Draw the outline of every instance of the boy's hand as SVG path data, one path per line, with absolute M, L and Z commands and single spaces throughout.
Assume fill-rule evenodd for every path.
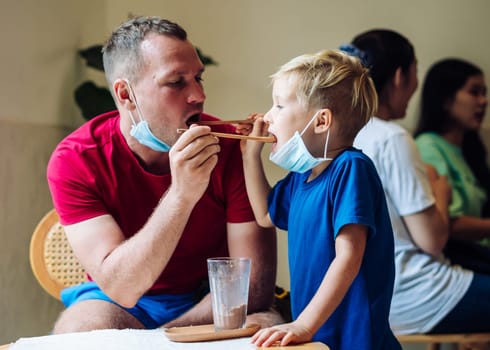
M 239 134 L 246 135 L 250 135 L 253 129 L 253 124 L 246 124 L 242 123 L 242 124 L 239 123 L 236 127 L 236 132 Z M 262 118 L 264 114 L 258 113 L 252 113 L 248 115 L 246 119 L 255 122 L 258 118 Z
M 279 341 L 281 346 L 285 346 L 291 343 L 303 343 L 311 341 L 313 335 L 310 330 L 296 322 L 294 322 L 283 324 L 260 330 L 252 337 L 251 342 L 256 346 L 268 347 L 273 345 Z
M 239 124 L 236 128 L 236 132 L 243 135 L 260 136 L 268 136 L 268 125 L 263 119 L 264 114 L 260 113 L 252 113 L 246 118 L 254 121 L 254 124 Z M 260 154 L 265 143 L 261 142 L 248 140 L 242 140 L 240 144 L 242 153 L 244 155 L 254 155 L 256 156 Z

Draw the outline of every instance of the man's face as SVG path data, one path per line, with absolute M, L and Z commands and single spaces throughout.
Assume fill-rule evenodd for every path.
M 183 41 L 176 38 L 151 33 L 141 44 L 141 52 L 144 64 L 138 79 L 132 84 L 134 92 L 144 118 L 148 123 L 154 135 L 172 146 L 178 138 L 177 128 L 187 128 L 190 122 L 197 120 L 203 109 L 204 102 L 206 97 L 203 88 L 201 78 L 204 68 L 192 44 L 188 41 Z

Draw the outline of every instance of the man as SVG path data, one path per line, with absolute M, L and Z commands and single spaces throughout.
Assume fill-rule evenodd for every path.
M 57 320 L 53 333 L 81 331 L 104 328 L 150 328 L 212 323 L 211 301 L 205 283 L 207 279 L 206 258 L 214 256 L 247 256 L 252 258 L 249 312 L 266 311 L 272 303 L 276 266 L 276 249 L 275 232 L 262 229 L 256 224 L 245 190 L 239 142 L 211 137 L 209 126 L 190 125 L 201 119 L 215 119 L 202 113 L 205 96 L 201 80 L 204 68 L 192 44 L 187 40 L 186 33 L 179 25 L 157 17 L 139 17 L 128 21 L 115 30 L 103 49 L 104 65 L 107 80 L 118 109 L 94 118 L 63 140 L 54 152 L 48 166 L 48 180 L 54 204 L 73 250 L 93 282 L 70 288 L 62 292 L 62 300 L 68 307 Z M 276 322 L 263 313 L 255 315 L 254 321 L 265 323 Z M 179 136 L 176 129 L 188 127 L 189 131 Z M 231 126 L 223 126 L 221 131 L 232 131 Z

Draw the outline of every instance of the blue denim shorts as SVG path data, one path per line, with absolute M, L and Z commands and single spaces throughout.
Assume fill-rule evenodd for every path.
M 118 304 L 111 299 L 99 288 L 95 282 L 87 282 L 64 289 L 61 293 L 61 299 L 66 308 L 78 302 L 86 300 L 102 300 L 107 301 L 119 306 L 135 317 L 148 329 L 152 329 L 157 328 L 176 318 L 191 308 L 199 301 L 196 297 L 196 293 L 179 294 L 177 295 L 170 294 L 148 295 L 142 296 L 136 305 L 131 308 L 126 308 Z

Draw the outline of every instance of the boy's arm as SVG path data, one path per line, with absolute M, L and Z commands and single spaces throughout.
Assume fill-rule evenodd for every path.
M 367 227 L 362 225 L 353 224 L 342 227 L 335 241 L 336 256 L 329 268 L 319 288 L 308 305 L 298 317 L 297 322 L 314 334 L 320 327 L 331 315 L 341 302 L 359 271 L 362 263 L 367 239 Z
M 267 197 L 271 190 L 271 188 L 267 181 L 260 157 L 249 157 L 244 155 L 243 160 L 245 180 L 247 192 L 257 223 L 263 227 L 273 227 L 273 225 L 268 212 Z M 255 141 L 245 141 L 250 143 Z
M 352 224 L 343 227 L 337 236 L 335 246 L 336 252 L 336 256 L 332 263 L 328 269 L 319 288 L 310 302 L 307 306 L 294 322 L 287 324 L 275 326 L 258 332 L 252 338 L 252 342 L 257 346 L 269 346 L 279 340 L 282 347 L 290 343 L 303 343 L 311 340 L 313 336 L 325 321 L 329 318 L 345 296 L 353 281 L 359 272 L 362 262 L 366 245 L 367 235 L 367 227 L 362 225 Z
M 274 227 L 268 212 L 267 197 L 271 190 L 271 188 L 267 180 L 261 158 L 261 152 L 263 148 L 263 143 L 261 142 L 246 140 L 241 140 L 241 147 L 245 180 L 247 193 L 257 222 L 261 227 Z M 267 126 L 265 122 L 260 118 L 256 118 L 251 135 L 260 136 L 267 134 L 266 130 Z

